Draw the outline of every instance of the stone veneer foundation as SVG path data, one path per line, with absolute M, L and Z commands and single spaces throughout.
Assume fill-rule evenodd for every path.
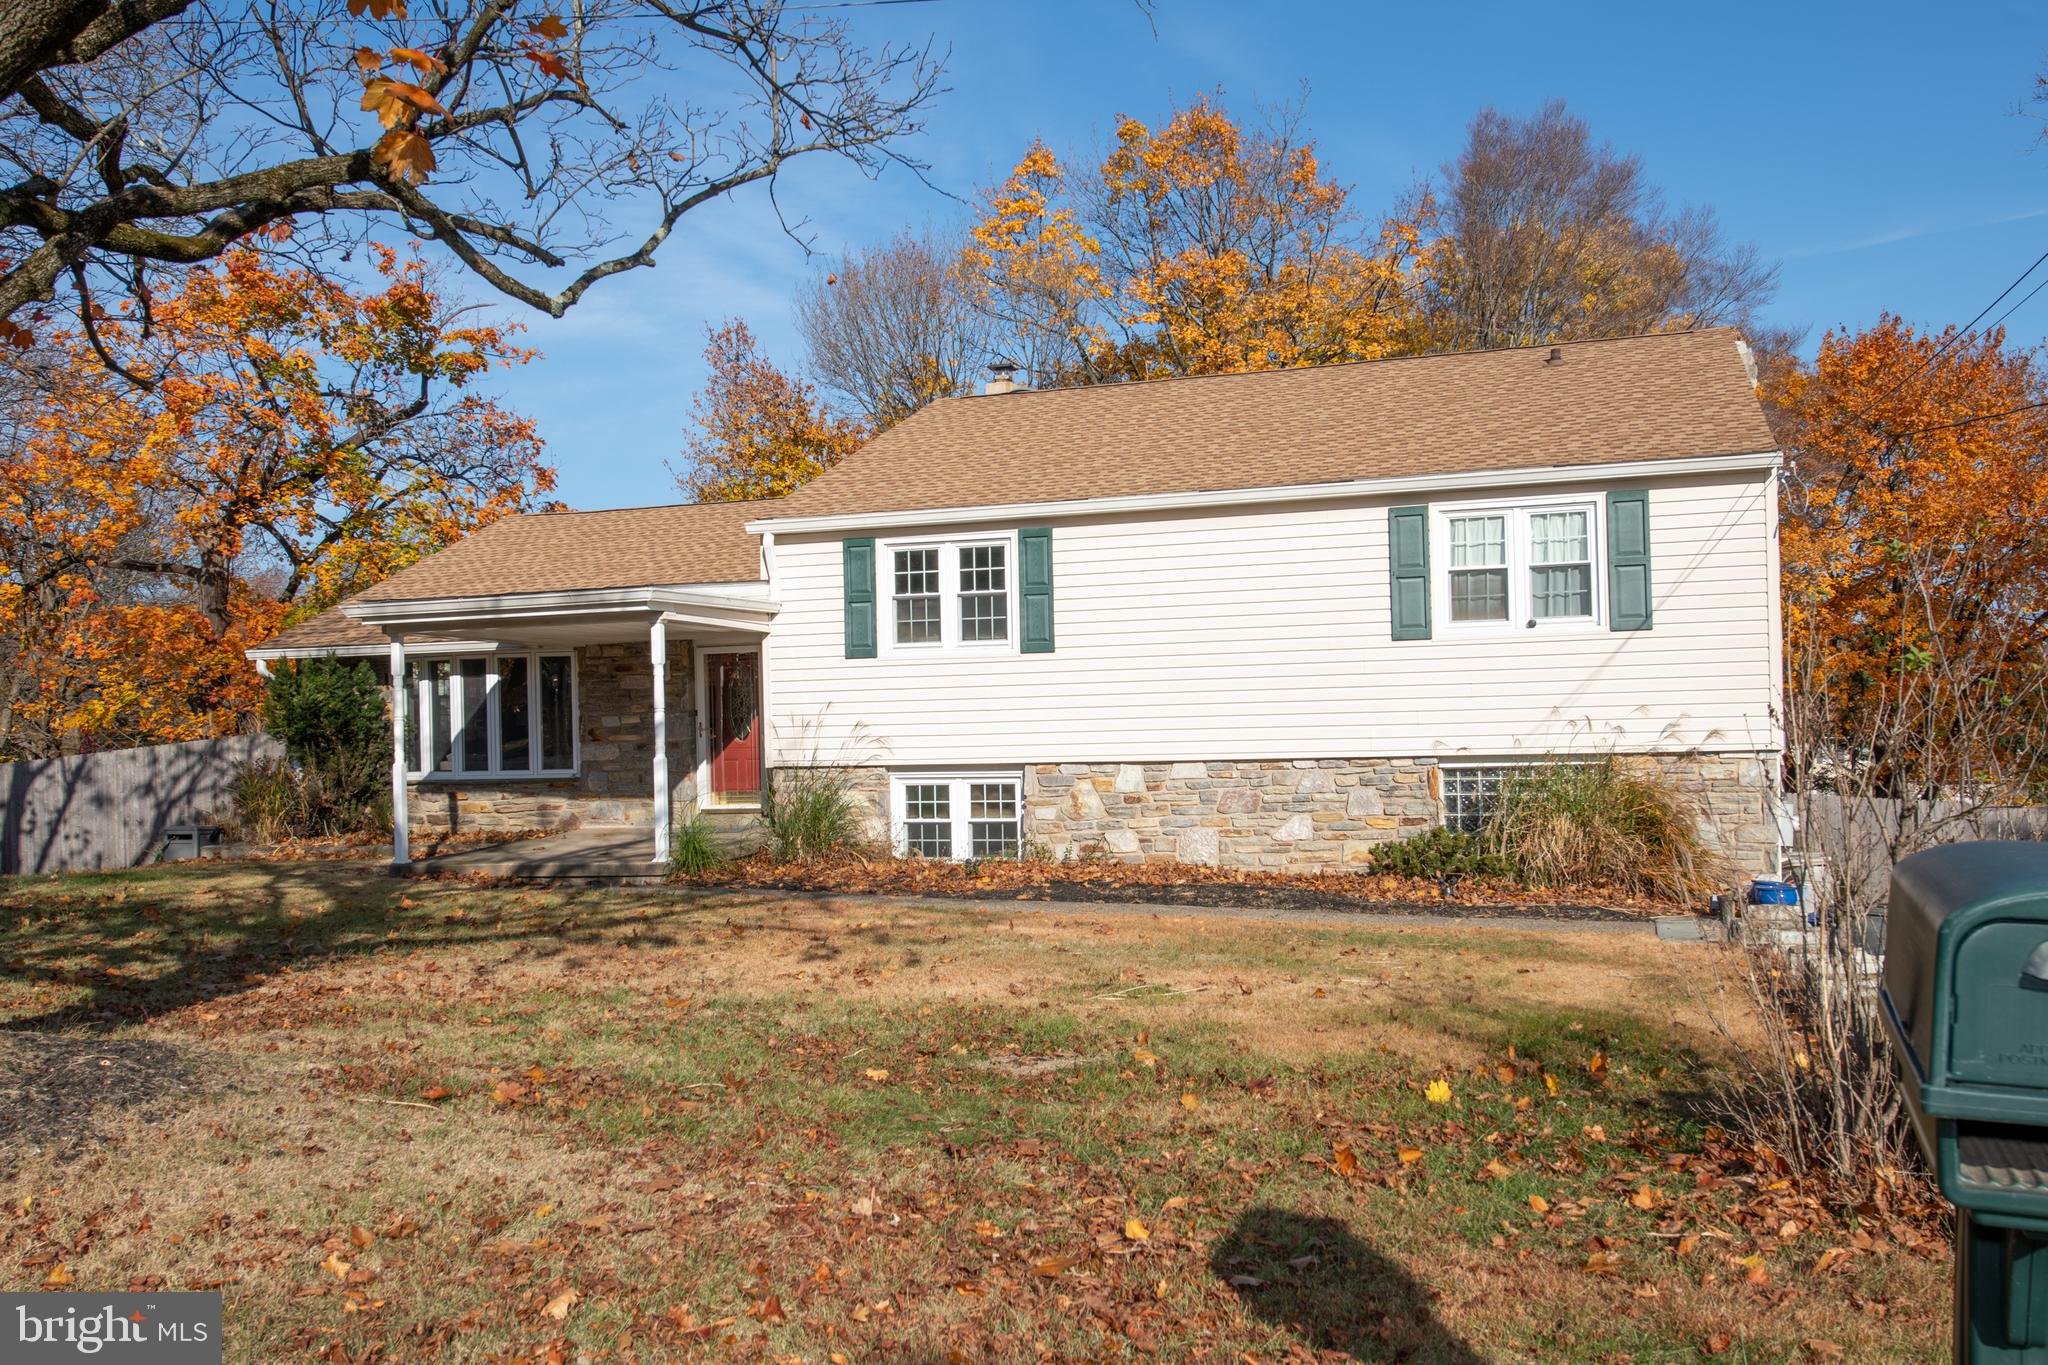
M 409 824 L 416 829 L 453 831 L 565 829 L 588 825 L 652 825 L 652 669 L 645 643 L 589 645 L 575 649 L 579 704 L 580 776 L 563 778 L 433 779 L 409 784 Z M 667 664 L 667 717 L 672 810 L 679 819 L 695 798 L 695 725 L 692 662 L 689 642 L 670 640 Z
M 1025 765 L 1024 839 L 1054 857 L 1106 856 L 1128 862 L 1172 862 L 1299 872 L 1366 867 L 1376 846 L 1424 832 L 1442 822 L 1439 764 L 1434 759 L 1327 759 L 1311 760 Z M 1700 812 L 1702 837 L 1745 875 L 1775 875 L 1779 869 L 1778 831 L 1770 800 L 1777 776 L 1776 762 L 1751 755 L 1687 755 L 1634 756 L 1626 761 L 1656 765 Z M 868 837 L 879 843 L 888 839 L 888 769 L 864 767 L 846 770 Z

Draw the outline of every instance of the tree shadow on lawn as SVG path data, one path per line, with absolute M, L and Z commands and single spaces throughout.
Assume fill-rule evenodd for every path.
M 1260 1318 L 1291 1333 L 1317 1352 L 1338 1352 L 1360 1361 L 1398 1361 L 1426 1365 L 1483 1365 L 1484 1358 L 1434 1318 L 1430 1292 L 1401 1265 L 1362 1242 L 1339 1220 L 1267 1206 L 1249 1208 L 1211 1252 L 1210 1269 L 1238 1292 L 1245 1305 Z
M 106 875 L 104 893 L 70 878 L 54 890 L 65 902 L 58 912 L 90 918 L 12 935 L 0 928 L 0 975 L 35 984 L 58 984 L 84 991 L 83 997 L 44 1012 L 0 1021 L 0 1031 L 12 1033 L 101 1032 L 260 987 L 281 972 L 299 973 L 369 955 L 463 950 L 493 944 L 513 946 L 522 960 L 549 960 L 633 941 L 648 947 L 673 947 L 699 933 L 768 927 L 776 895 L 738 902 L 728 894 L 706 907 L 680 896 L 654 901 L 598 889 L 565 891 L 535 886 L 401 880 L 376 867 L 309 864 L 224 863 L 202 870 Z M 0 883 L 0 905 L 34 904 L 39 886 L 27 881 Z M 464 891 L 511 892 L 513 897 L 478 913 L 465 904 Z M 193 902 L 207 893 L 218 898 L 211 904 Z M 699 909 L 716 913 L 689 923 Z

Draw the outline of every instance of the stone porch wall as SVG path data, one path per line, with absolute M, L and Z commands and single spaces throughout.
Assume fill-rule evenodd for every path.
M 1024 839 L 1053 857 L 1106 856 L 1128 862 L 1174 862 L 1299 872 L 1368 867 L 1376 846 L 1424 832 L 1442 821 L 1440 772 L 1435 759 L 1328 759 L 1320 760 L 1026 765 Z M 1770 805 L 1776 766 L 1752 756 L 1656 755 L 1633 760 L 1657 765 L 1702 812 L 1701 835 L 1745 876 L 1775 875 L 1779 867 L 1776 823 Z M 869 841 L 888 840 L 888 769 L 862 767 L 845 769 Z
M 581 772 L 577 778 L 416 780 L 409 786 L 409 824 L 416 829 L 451 831 L 565 829 L 588 825 L 652 825 L 652 673 L 646 644 L 638 642 L 585 646 L 577 649 Z M 695 714 L 690 642 L 671 638 L 668 649 L 667 708 L 672 813 L 679 819 L 695 799 Z

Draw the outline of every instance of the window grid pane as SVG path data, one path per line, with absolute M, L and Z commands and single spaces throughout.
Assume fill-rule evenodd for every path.
M 972 642 L 1002 641 L 1008 638 L 1008 599 L 1005 546 L 1001 545 L 962 546 L 959 551 L 961 599 L 961 639 Z
M 417 660 L 408 659 L 404 671 L 404 685 L 407 690 L 404 695 L 404 748 L 406 767 L 409 772 L 420 772 L 425 764 L 421 748 L 422 689 L 420 685 L 421 675 L 420 665 Z
M 1451 599 L 1451 618 L 1454 622 L 1473 621 L 1504 621 L 1508 619 L 1508 571 L 1504 568 L 1453 571 L 1450 577 Z
M 528 659 L 524 657 L 498 659 L 499 769 L 505 772 L 524 772 L 529 770 L 531 762 Z
M 906 852 L 913 856 L 950 859 L 952 852 L 951 792 L 949 783 L 911 784 L 904 788 L 905 840 Z
M 475 657 L 459 660 L 461 696 L 459 738 L 460 770 L 467 772 L 489 771 L 489 738 L 487 712 L 487 670 L 485 658 Z
M 976 782 L 969 784 L 970 852 L 971 857 L 1016 857 L 1021 843 L 1017 784 L 1010 782 Z
M 435 771 L 449 771 L 452 766 L 452 747 L 453 717 L 451 690 L 452 665 L 446 660 L 436 660 L 428 665 L 430 767 Z
M 1575 565 L 1539 567 L 1531 571 L 1531 611 L 1539 619 L 1586 617 L 1592 616 L 1591 574 L 1589 565 Z
M 1590 558 L 1590 542 L 1587 513 L 1583 510 L 1533 514 L 1530 519 L 1532 563 L 1539 565 L 1589 562 Z
M 894 556 L 895 639 L 899 643 L 935 643 L 941 640 L 941 604 L 939 578 L 939 550 L 933 547 L 897 551 Z
M 545 769 L 566 770 L 574 765 L 574 719 L 571 686 L 571 659 L 567 656 L 544 656 L 539 661 L 539 705 L 541 740 L 541 765 Z
M 1450 523 L 1451 543 L 1451 568 L 1470 568 L 1504 566 L 1506 562 L 1506 518 L 1499 516 L 1453 518 Z
M 1441 769 L 1445 827 L 1468 833 L 1480 831 L 1496 809 L 1501 785 L 1508 771 L 1504 768 L 1468 767 Z

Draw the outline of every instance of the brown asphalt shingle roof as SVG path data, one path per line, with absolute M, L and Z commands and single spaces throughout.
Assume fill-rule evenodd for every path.
M 1340 482 L 1364 479 L 1765 452 L 1775 448 L 1732 329 L 1707 331 L 1563 344 L 1560 363 L 1548 364 L 1549 346 L 944 400 L 894 427 L 797 492 L 782 499 L 515 516 L 501 520 L 361 593 L 360 601 L 418 600 L 520 593 L 758 581 L 759 541 L 743 529 L 747 521 Z M 270 649 L 383 643 L 384 635 L 331 610 L 267 642 Z
M 261 650 L 331 649 L 359 646 L 386 646 L 389 640 L 382 630 L 350 619 L 337 607 L 333 607 L 278 634 L 256 647 Z
M 502 519 L 362 592 L 357 601 L 418 600 L 523 593 L 758 581 L 761 577 L 758 538 L 744 531 L 744 523 L 762 513 L 761 501 L 676 505 L 602 511 L 527 514 Z
M 1563 344 L 1560 363 L 1548 364 L 1549 346 L 953 399 L 936 402 L 885 433 L 797 492 L 753 511 L 757 519 L 896 511 L 1322 483 L 1386 477 L 1764 452 L 1775 449 L 1732 329 Z

